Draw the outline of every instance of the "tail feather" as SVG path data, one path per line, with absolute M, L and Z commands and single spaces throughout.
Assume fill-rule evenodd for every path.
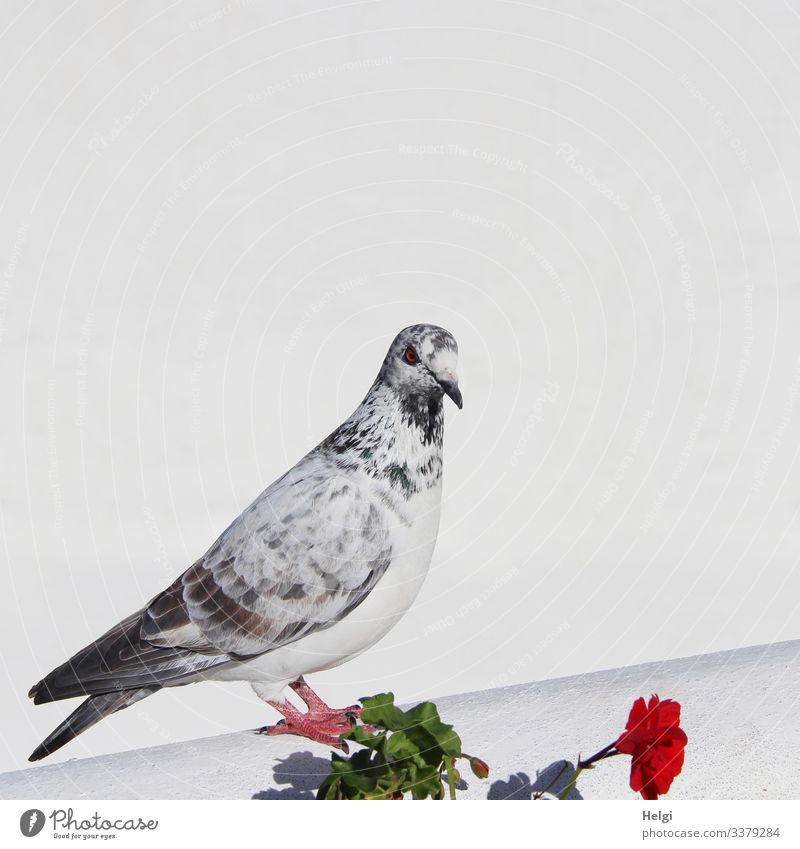
M 81 696 L 114 695 L 143 688 L 155 688 L 184 679 L 199 671 L 226 662 L 229 658 L 218 653 L 210 654 L 180 647 L 161 647 L 141 638 L 143 611 L 138 611 L 125 619 L 51 672 L 31 688 L 28 694 L 36 705 Z
M 29 757 L 29 761 L 37 761 L 51 754 L 102 719 L 139 701 L 161 688 L 154 686 L 97 695 L 89 697 L 42 742 Z

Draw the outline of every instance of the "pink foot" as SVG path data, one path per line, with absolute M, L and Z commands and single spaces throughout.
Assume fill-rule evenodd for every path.
M 303 713 L 286 700 L 269 702 L 284 718 L 275 725 L 262 728 L 259 732 L 271 736 L 286 734 L 298 735 L 347 752 L 348 748 L 346 742 L 341 740 L 340 736 L 357 724 L 363 710 L 358 704 L 341 709 L 336 709 L 329 706 L 313 691 L 302 677 L 289 686 L 307 706 L 307 712 Z M 364 725 L 365 730 L 369 732 L 375 730 Z
M 270 702 L 271 705 L 285 715 L 276 725 L 264 727 L 258 732 L 270 736 L 289 734 L 305 737 L 316 742 L 347 752 L 348 748 L 346 742 L 340 739 L 340 735 L 350 729 L 354 723 L 348 722 L 336 722 L 332 719 L 328 720 L 321 720 L 313 719 L 290 706 L 287 711 L 287 703 Z

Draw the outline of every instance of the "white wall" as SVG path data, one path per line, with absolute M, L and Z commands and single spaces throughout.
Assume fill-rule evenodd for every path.
M 585 758 L 616 740 L 624 728 L 633 699 L 654 691 L 681 704 L 681 726 L 688 736 L 683 767 L 664 801 L 684 799 L 797 799 L 800 794 L 800 775 L 796 767 L 800 744 L 796 729 L 800 640 L 661 662 L 476 693 L 454 695 L 436 702 L 441 716 L 460 734 L 464 751 L 484 758 L 491 768 L 488 781 L 473 780 L 468 767 L 464 771 L 469 787 L 459 797 L 475 799 L 529 799 L 533 790 L 560 793 L 572 773 L 564 768 L 565 758 L 573 765 L 578 752 Z M 0 799 L 250 799 L 310 798 L 330 768 L 330 748 L 295 737 L 265 737 L 249 731 L 0 774 Z M 571 799 L 641 799 L 629 786 L 631 759 L 618 756 L 581 775 Z
M 403 701 L 797 636 L 800 379 L 800 246 L 797 211 L 800 19 L 785 4 L 622 3 L 319 2 L 81 3 L 56 12 L 12 0 L 0 44 L 0 192 L 0 373 L 2 381 L 2 704 L 0 767 L 16 768 L 69 707 L 31 707 L 24 694 L 39 677 L 158 591 L 203 552 L 234 515 L 359 403 L 395 331 L 420 320 L 452 329 L 461 344 L 465 409 L 448 408 L 443 526 L 432 572 L 415 608 L 381 645 L 348 666 L 317 677 L 323 694 L 342 703 L 391 687 Z M 271 716 L 246 687 L 206 685 L 160 694 L 84 735 L 57 757 L 82 756 L 264 724 Z

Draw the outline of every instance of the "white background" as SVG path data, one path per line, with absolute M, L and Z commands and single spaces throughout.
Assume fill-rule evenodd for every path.
M 15 769 L 72 705 L 31 706 L 25 692 L 42 675 L 158 592 L 207 548 L 236 513 L 360 403 L 396 330 L 420 320 L 444 325 L 461 346 L 464 411 L 448 405 L 442 529 L 430 576 L 413 610 L 382 643 L 356 661 L 312 680 L 335 703 L 392 688 L 401 701 L 797 637 L 800 463 L 800 246 L 796 200 L 800 163 L 800 16 L 788 3 L 456 2 L 99 2 L 52 7 L 6 2 L 0 42 L 0 374 L 2 385 L 1 768 Z M 103 723 L 57 754 L 56 760 L 257 726 L 274 718 L 245 685 L 206 684 L 162 693 Z
M 701 847 L 720 838 L 686 837 L 685 832 L 717 832 L 730 828 L 781 830 L 779 837 L 737 840 L 737 845 L 787 845 L 798 824 L 798 807 L 795 802 L 763 801 L 672 801 L 660 804 L 625 801 L 595 801 L 579 806 L 540 803 L 532 812 L 528 806 L 514 805 L 498 808 L 464 800 L 457 806 L 362 806 L 358 824 L 368 833 L 420 830 L 442 841 L 467 834 L 479 845 L 491 844 L 500 828 L 515 832 L 531 829 L 531 818 L 535 813 L 537 837 L 547 842 L 562 840 L 566 831 L 576 844 L 590 843 L 599 834 L 613 834 L 615 847 L 641 847 L 646 831 L 649 844 L 663 843 L 666 832 L 677 832 L 682 846 Z M 210 803 L 203 801 L 137 801 L 89 802 L 81 800 L 34 803 L 47 819 L 40 838 L 50 840 L 54 833 L 52 815 L 57 811 L 60 824 L 65 818 L 64 812 L 72 807 L 74 820 L 98 817 L 112 821 L 129 819 L 158 820 L 155 831 L 116 832 L 116 845 L 143 845 L 170 848 L 183 841 L 196 845 L 223 834 L 231 842 L 246 842 L 264 826 L 264 807 L 239 800 Z M 351 846 L 352 818 L 351 806 L 304 806 L 303 829 L 309 840 L 323 842 L 334 849 Z M 31 846 L 19 831 L 20 802 L 0 802 L 0 814 L 4 815 L 6 846 Z M 297 832 L 297 809 L 290 805 L 270 805 L 270 830 L 281 835 Z M 63 840 L 68 834 L 82 839 L 98 832 L 66 830 L 61 825 L 55 830 Z M 662 816 L 667 822 L 645 819 L 643 815 Z

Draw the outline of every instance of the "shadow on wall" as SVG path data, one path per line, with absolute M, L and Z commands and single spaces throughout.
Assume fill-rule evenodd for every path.
M 255 793 L 251 799 L 264 800 L 313 800 L 316 796 L 316 790 L 330 769 L 330 761 L 316 756 L 308 751 L 293 753 L 285 759 L 278 761 L 273 772 L 273 783 L 284 789 L 269 788 Z M 534 783 L 526 773 L 521 772 L 510 775 L 508 779 L 495 781 L 490 785 L 487 800 L 530 800 L 533 794 L 546 792 L 557 796 L 566 786 L 575 768 L 571 762 L 560 760 L 554 762 L 537 773 Z M 580 800 L 584 798 L 574 786 L 566 797 L 571 800 Z M 465 789 L 462 781 L 459 789 Z
M 316 796 L 316 790 L 330 770 L 330 760 L 316 757 L 310 751 L 293 753 L 285 759 L 279 760 L 274 769 L 273 776 L 274 783 L 279 786 L 286 785 L 285 789 L 270 788 L 258 792 L 253 795 L 252 799 L 269 800 L 280 799 L 313 800 Z
M 492 800 L 530 800 L 535 792 L 541 794 L 546 792 L 550 795 L 556 796 L 564 790 L 575 769 L 574 764 L 568 761 L 557 760 L 543 770 L 537 772 L 536 780 L 532 783 L 528 775 L 522 772 L 513 774 L 505 781 L 495 781 L 490 787 L 487 799 Z M 567 795 L 567 800 L 582 800 L 583 798 L 577 788 L 573 786 Z

